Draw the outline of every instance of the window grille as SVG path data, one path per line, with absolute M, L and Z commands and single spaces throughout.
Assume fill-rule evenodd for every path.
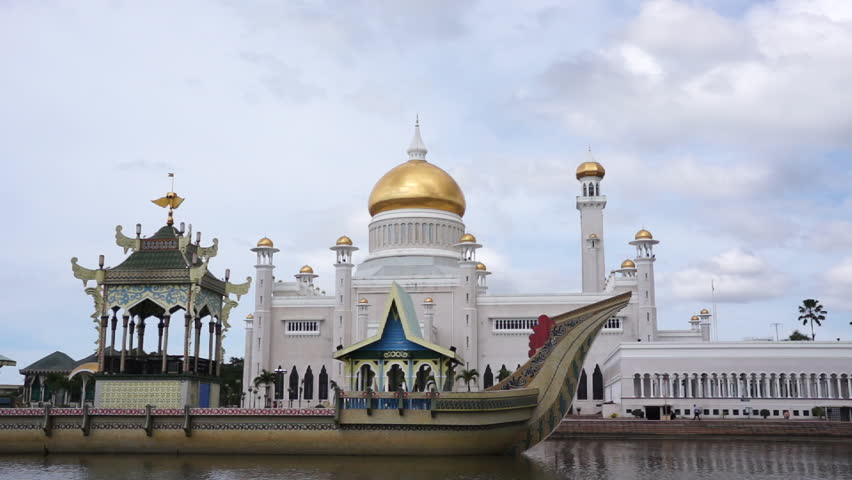
M 287 335 L 319 335 L 319 321 L 287 321 L 285 330 Z
M 621 318 L 613 316 L 609 318 L 606 322 L 604 326 L 604 330 L 622 330 L 621 322 Z
M 527 334 L 532 333 L 532 329 L 538 322 L 537 318 L 531 318 L 509 319 L 501 318 L 503 319 L 493 319 L 493 331 L 496 333 L 508 333 Z

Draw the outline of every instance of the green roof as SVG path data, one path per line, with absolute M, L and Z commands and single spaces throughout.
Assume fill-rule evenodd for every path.
M 15 366 L 16 362 L 13 360 L 9 358 L 2 355 L 0 355 L 0 366 Z
M 60 351 L 57 351 L 37 361 L 25 368 L 20 370 L 20 374 L 37 373 L 51 373 L 53 372 L 66 373 L 70 372 L 76 362 L 68 355 Z
M 187 268 L 187 263 L 179 250 L 141 250 L 133 253 L 120 264 L 110 270 L 137 270 L 160 269 L 176 269 Z

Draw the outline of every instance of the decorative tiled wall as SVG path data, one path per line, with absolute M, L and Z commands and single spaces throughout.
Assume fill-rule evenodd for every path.
M 104 380 L 99 380 L 100 398 L 99 408 L 143 408 L 149 404 L 161 408 L 182 408 L 184 404 L 182 395 L 183 385 L 180 380 L 118 380 L 114 381 Z

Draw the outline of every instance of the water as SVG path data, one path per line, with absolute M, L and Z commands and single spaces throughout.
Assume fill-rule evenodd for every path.
M 243 479 L 333 480 L 382 480 L 386 479 L 439 480 L 581 479 L 588 480 L 619 479 L 687 480 L 704 479 L 722 480 L 803 479 L 852 479 L 852 444 L 714 440 L 548 440 L 521 457 L 364 457 L 190 456 L 142 455 L 120 457 L 101 455 L 0 456 L 0 479 L 29 480 L 220 480 Z

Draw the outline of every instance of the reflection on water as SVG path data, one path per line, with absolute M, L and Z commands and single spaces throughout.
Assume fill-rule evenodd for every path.
M 125 456 L 103 455 L 0 456 L 0 479 L 32 480 L 134 480 L 138 479 L 169 480 L 293 479 L 298 480 L 316 480 L 451 479 L 455 480 L 566 479 L 600 480 L 607 479 L 643 479 L 664 480 L 719 479 L 756 480 L 786 478 L 791 479 L 852 479 L 852 444 L 698 440 L 561 440 L 545 442 L 522 457 L 318 457 L 256 456 L 182 456 L 148 455 Z

